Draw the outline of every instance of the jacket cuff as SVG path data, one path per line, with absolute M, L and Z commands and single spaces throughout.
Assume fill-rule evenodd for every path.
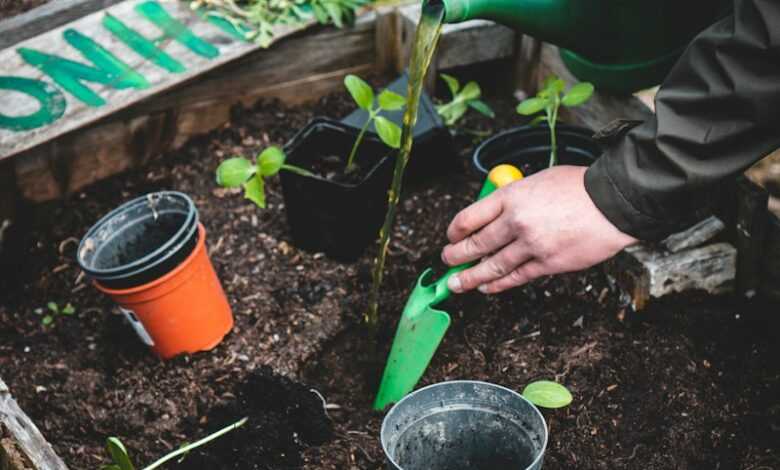
M 622 232 L 640 240 L 651 241 L 661 240 L 675 231 L 676 226 L 650 216 L 638 210 L 625 191 L 621 189 L 617 180 L 610 172 L 610 155 L 605 154 L 589 167 L 585 174 L 585 189 L 596 206 L 608 220 Z

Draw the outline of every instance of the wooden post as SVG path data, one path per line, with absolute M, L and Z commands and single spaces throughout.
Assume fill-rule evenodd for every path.
M 10 470 L 67 470 L 66 465 L 56 454 L 49 443 L 45 439 L 30 418 L 21 410 L 16 402 L 12 397 L 6 384 L 0 378 L 0 461 L 7 465 Z

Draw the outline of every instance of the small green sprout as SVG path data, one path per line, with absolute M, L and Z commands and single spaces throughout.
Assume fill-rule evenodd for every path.
M 63 316 L 72 316 L 76 311 L 74 307 L 71 303 L 68 303 L 61 309 L 56 302 L 47 302 L 47 308 L 49 313 L 44 316 L 41 320 L 41 324 L 46 327 L 51 325 L 55 322 L 58 317 Z
M 344 84 L 358 107 L 368 112 L 368 117 L 356 139 L 347 161 L 346 172 L 349 173 L 355 169 L 354 160 L 359 146 L 369 126 L 372 121 L 379 137 L 386 145 L 394 149 L 400 148 L 401 128 L 391 121 L 378 114 L 382 111 L 389 111 L 398 110 L 404 107 L 407 100 L 402 96 L 386 89 L 376 97 L 371 86 L 358 76 L 350 74 L 345 77 Z
M 286 156 L 281 148 L 275 146 L 271 146 L 262 151 L 257 157 L 255 163 L 242 156 L 236 156 L 223 161 L 216 170 L 216 182 L 221 186 L 229 188 L 243 187 L 245 197 L 253 202 L 261 208 L 266 208 L 265 185 L 265 178 L 276 175 L 279 171 L 284 170 L 306 176 L 314 176 L 311 172 L 299 167 L 285 163 Z
M 594 92 L 594 86 L 587 82 L 581 82 L 571 87 L 568 92 L 564 93 L 566 85 L 564 81 L 555 76 L 551 76 L 546 79 L 542 88 L 536 95 L 521 102 L 517 107 L 517 113 L 528 116 L 544 111 L 545 115 L 537 117 L 531 121 L 531 126 L 546 120 L 551 133 L 551 151 L 549 165 L 551 167 L 557 164 L 557 153 L 556 124 L 560 106 L 573 107 L 580 106 L 589 100 Z
M 186 455 L 189 452 L 242 426 L 248 421 L 246 417 L 194 443 L 182 446 L 178 449 L 164 456 L 141 470 L 152 470 L 160 467 L 167 462 L 175 458 Z M 111 464 L 102 466 L 102 470 L 136 470 L 125 447 L 118 437 L 108 437 L 106 448 L 112 462 Z
M 541 380 L 528 384 L 522 393 L 523 396 L 537 406 L 552 409 L 561 408 L 567 406 L 572 402 L 573 398 L 570 392 L 563 385 L 550 381 Z
M 477 82 L 473 81 L 468 82 L 462 89 L 459 82 L 455 77 L 445 74 L 440 74 L 441 78 L 445 81 L 451 93 L 452 97 L 450 102 L 436 106 L 438 114 L 444 119 L 445 125 L 452 126 L 471 108 L 490 118 L 495 118 L 495 113 L 484 101 L 480 100 L 481 94 L 481 90 Z

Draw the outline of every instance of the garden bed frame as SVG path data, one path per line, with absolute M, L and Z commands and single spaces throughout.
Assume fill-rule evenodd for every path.
M 311 101 L 342 87 L 344 74 L 400 73 L 407 60 L 420 7 L 412 5 L 403 7 L 383 7 L 360 16 L 354 26 L 341 30 L 316 26 L 312 31 L 287 37 L 265 51 L 251 45 L 217 65 L 195 67 L 191 79 L 174 82 L 136 100 L 131 99 L 107 115 L 89 120 L 27 149 L 0 154 L 0 250 L 3 231 L 21 203 L 36 203 L 63 197 L 101 179 L 144 164 L 153 156 L 176 149 L 192 137 L 220 127 L 229 121 L 231 107 L 237 104 L 251 105 L 261 98 L 278 98 L 290 105 Z M 653 298 L 680 290 L 703 289 L 717 294 L 737 289 L 749 297 L 766 281 L 758 267 L 763 253 L 780 252 L 777 248 L 763 246 L 771 219 L 766 207 L 766 194 L 744 179 L 734 187 L 736 206 L 658 246 L 642 246 L 626 250 L 610 264 L 613 275 L 630 296 L 634 309 L 641 309 Z M 490 22 L 476 21 L 446 26 L 431 73 L 486 61 L 503 60 L 512 64 L 516 76 L 507 78 L 527 92 L 534 93 L 544 77 L 553 72 L 571 84 L 574 79 L 559 59 L 557 49 Z M 19 408 L 0 379 L 0 470 L 63 470 L 67 468 L 28 417 Z M 47 33 L 40 28 L 60 27 L 106 8 L 122 8 L 119 0 L 59 0 L 0 23 L 0 50 Z M 598 94 L 585 106 L 567 110 L 568 120 L 597 130 L 617 118 L 645 120 L 653 112 L 642 98 L 616 97 Z M 314 337 L 311 341 L 320 342 L 328 338 Z

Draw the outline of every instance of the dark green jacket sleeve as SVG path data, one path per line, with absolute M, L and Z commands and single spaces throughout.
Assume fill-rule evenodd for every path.
M 694 223 L 697 211 L 718 192 L 719 183 L 738 174 L 780 146 L 780 0 L 735 0 L 734 13 L 703 32 L 694 39 L 666 79 L 656 97 L 656 113 L 654 118 L 639 125 L 609 147 L 598 161 L 588 169 L 585 179 L 586 188 L 593 201 L 609 220 L 623 232 L 644 240 L 658 239 Z

